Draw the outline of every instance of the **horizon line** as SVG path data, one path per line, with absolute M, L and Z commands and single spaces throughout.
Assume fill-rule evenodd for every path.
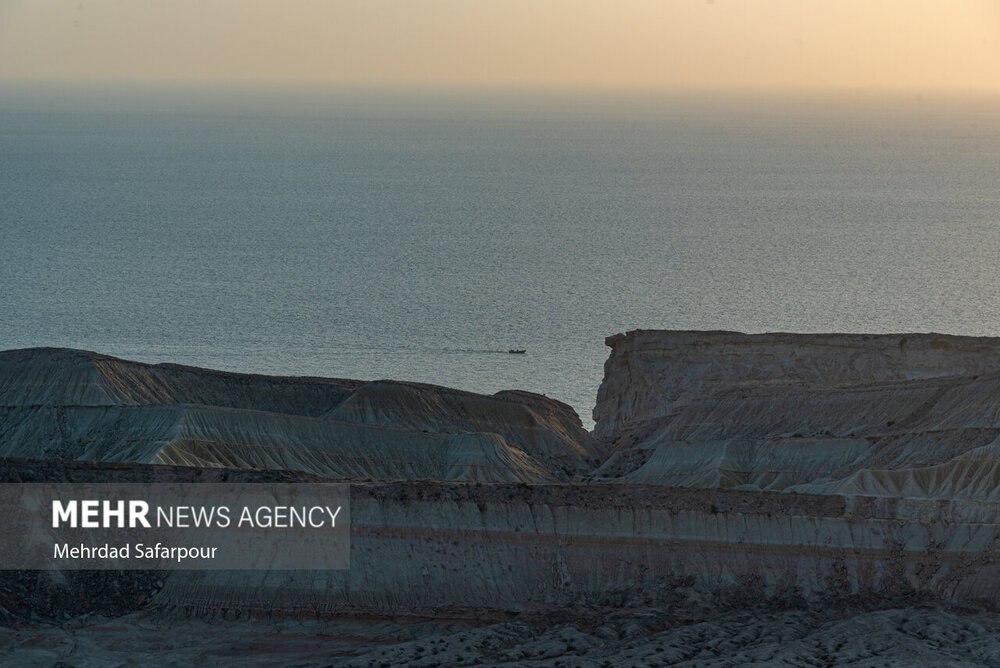
M 61 78 L 0 77 L 0 85 L 30 88 L 111 88 L 123 90 L 180 89 L 202 90 L 208 88 L 218 93 L 272 90 L 293 90 L 315 92 L 361 91 L 380 92 L 465 92 L 553 94 L 577 94 L 582 93 L 650 95 L 674 94 L 707 95 L 809 95 L 920 96 L 949 96 L 1000 97 L 1000 87 L 938 86 L 871 86 L 838 84 L 806 86 L 770 84 L 724 85 L 669 85 L 655 86 L 606 83 L 580 84 L 533 82 L 513 82 L 491 83 L 444 81 L 411 82 L 407 81 L 250 79 L 243 80 L 199 79 Z

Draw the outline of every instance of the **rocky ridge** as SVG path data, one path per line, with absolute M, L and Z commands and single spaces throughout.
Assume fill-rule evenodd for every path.
M 1000 341 L 936 335 L 883 336 L 636 332 L 609 339 L 612 350 L 595 413 L 597 442 L 584 432 L 568 407 L 540 396 L 510 391 L 490 397 L 418 384 L 249 376 L 162 365 L 144 365 L 76 351 L 38 350 L 0 353 L 0 448 L 9 458 L 0 467 L 3 480 L 163 480 L 336 479 L 352 481 L 352 569 L 317 573 L 171 572 L 127 599 L 160 615 L 290 615 L 357 614 L 433 616 L 461 610 L 521 614 L 536 610 L 714 607 L 729 610 L 766 600 L 791 605 L 844 603 L 863 606 L 924 601 L 994 608 L 1000 594 L 1000 522 L 997 511 L 997 440 L 1000 435 Z M 30 592 L 58 592 L 59 573 L 37 577 Z
M 563 480 L 594 465 L 603 453 L 568 406 L 540 395 L 523 392 L 503 392 L 490 396 L 416 383 L 247 375 L 166 364 L 149 365 L 87 352 L 59 349 L 31 349 L 0 353 L 0 456 L 30 458 L 53 457 L 97 461 L 175 464 L 260 469 L 286 469 L 347 478 L 506 481 L 538 482 Z

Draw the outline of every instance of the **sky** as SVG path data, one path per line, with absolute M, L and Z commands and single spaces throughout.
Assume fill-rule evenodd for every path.
M 1000 92 L 1000 0 L 494 0 L 0 0 L 0 80 L 39 82 L 116 82 L 226 84 L 338 84 L 361 85 L 666 89 L 853 89 L 982 92 Z

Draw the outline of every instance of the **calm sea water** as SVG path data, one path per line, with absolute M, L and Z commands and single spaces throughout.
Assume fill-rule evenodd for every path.
M 657 98 L 459 94 L 127 92 L 0 88 L 0 349 L 56 344 L 149 361 L 169 361 L 250 372 L 416 380 L 488 392 L 516 386 L 570 402 L 588 424 L 606 353 L 603 337 L 633 328 L 714 328 L 750 331 L 926 331 L 1000 336 L 1000 106 L 988 101 Z

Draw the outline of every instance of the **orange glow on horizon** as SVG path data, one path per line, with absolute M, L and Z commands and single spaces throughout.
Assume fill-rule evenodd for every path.
M 816 88 L 1000 90 L 1000 4 L 986 0 L 927 1 L 923 0 L 847 0 L 825 3 L 796 0 L 617 0 L 540 0 L 531 3 L 506 0 L 293 0 L 257 4 L 236 0 L 176 0 L 138 3 L 127 0 L 9 0 L 0 4 L 0 79 L 101 81 L 363 84 L 735 89 L 746 88 Z

